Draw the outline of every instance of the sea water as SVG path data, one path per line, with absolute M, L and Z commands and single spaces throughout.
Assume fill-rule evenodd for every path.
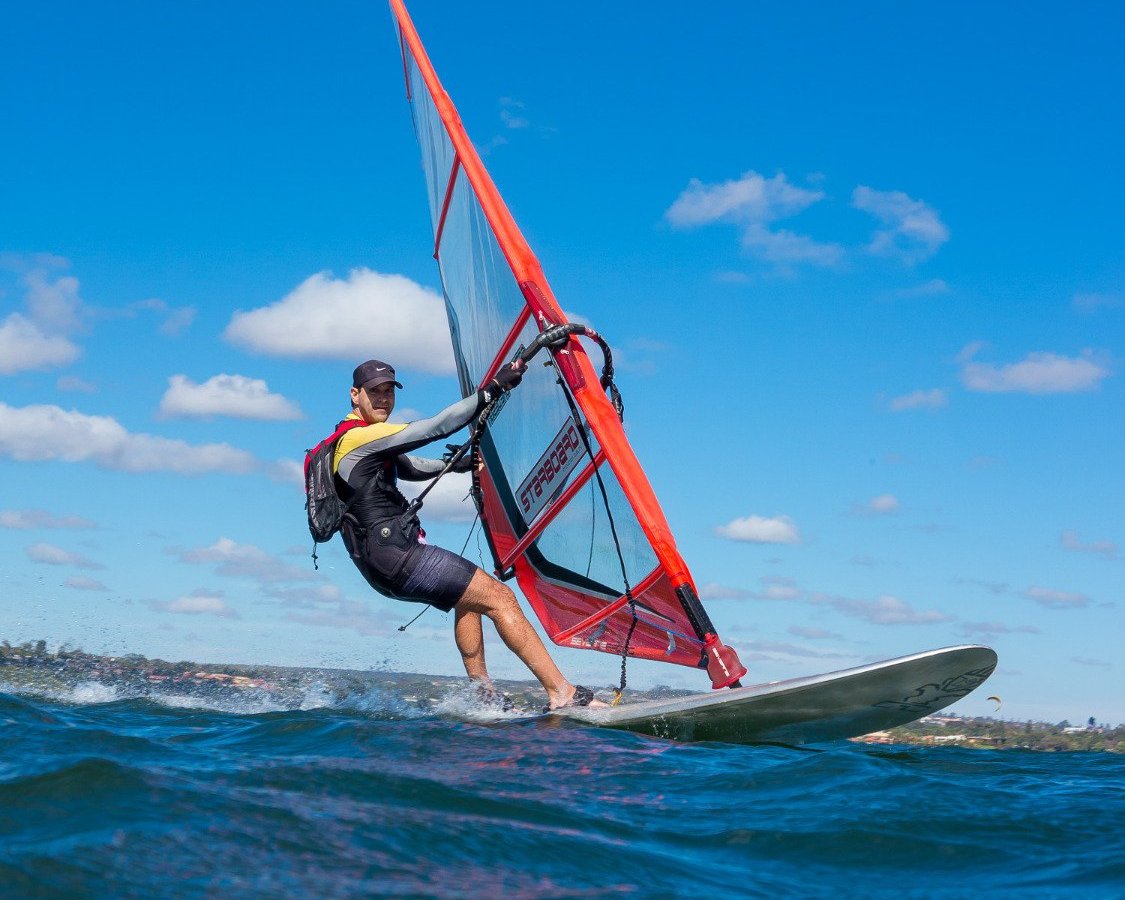
M 229 897 L 815 897 L 1125 897 L 1125 759 L 1122 755 L 864 745 L 844 742 L 805 748 L 674 742 L 609 730 L 525 720 L 479 707 L 464 689 L 373 677 L 346 695 L 312 682 L 297 699 L 247 692 L 215 698 L 172 693 L 132 697 L 95 682 L 53 692 L 0 687 L 0 896 Z

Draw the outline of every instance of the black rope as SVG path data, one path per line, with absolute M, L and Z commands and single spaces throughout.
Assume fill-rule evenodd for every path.
M 615 693 L 616 695 L 615 699 L 618 701 L 623 694 L 626 687 L 627 679 L 627 670 L 626 672 L 628 650 L 638 619 L 636 612 L 635 601 L 630 592 L 629 600 L 632 616 L 624 647 L 622 654 L 621 665 L 620 685 Z
M 579 434 L 588 455 L 595 465 L 594 474 L 601 494 L 619 563 L 631 614 L 631 621 L 622 652 L 620 684 L 616 692 L 616 700 L 620 700 L 627 683 L 627 661 L 629 648 L 637 624 L 636 603 L 628 577 L 620 542 L 606 489 L 581 415 L 567 385 L 559 373 L 558 381 L 578 427 Z M 555 349 L 562 346 L 571 335 L 583 335 L 595 341 L 603 351 L 603 365 L 600 381 L 601 386 L 608 392 L 611 403 L 622 422 L 624 413 L 623 401 L 613 379 L 614 373 L 611 350 L 607 342 L 594 330 L 574 322 L 545 329 L 522 356 L 526 363 L 542 345 Z
M 479 512 L 474 519 L 459 555 L 464 556 L 468 544 L 476 528 L 476 526 L 479 520 Z
M 471 525 L 462 548 L 459 555 L 464 557 L 465 551 L 480 519 L 480 515 L 478 511 Z M 420 613 L 407 623 L 398 627 L 398 632 L 403 632 L 429 610 L 431 607 L 427 604 Z
M 427 603 L 420 613 L 407 623 L 398 627 L 398 632 L 403 632 L 429 610 L 431 608 Z
M 627 682 L 627 664 L 628 652 L 638 619 L 636 612 L 636 603 L 629 580 L 621 546 L 607 492 L 600 470 L 596 463 L 595 455 L 580 413 L 567 385 L 560 375 L 558 381 L 576 422 L 580 438 L 588 455 L 595 466 L 594 475 L 602 497 L 625 588 L 624 593 L 628 600 L 631 613 L 631 622 L 622 652 L 620 684 L 616 691 L 617 701 L 623 695 Z

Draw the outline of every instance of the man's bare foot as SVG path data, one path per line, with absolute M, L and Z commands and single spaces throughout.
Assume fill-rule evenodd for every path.
M 572 706 L 607 707 L 607 704 L 594 698 L 593 692 L 589 689 L 567 683 L 564 687 L 557 692 L 550 693 L 548 711 Z

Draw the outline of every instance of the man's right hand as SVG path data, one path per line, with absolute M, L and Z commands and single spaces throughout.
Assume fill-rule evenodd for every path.
M 494 391 L 505 393 L 519 385 L 522 379 L 525 365 L 514 363 L 502 367 L 488 384 L 486 388 L 490 393 Z

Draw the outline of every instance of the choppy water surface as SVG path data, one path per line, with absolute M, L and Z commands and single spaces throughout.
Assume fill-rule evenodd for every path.
M 278 704 L 267 697 L 122 697 L 106 685 L 88 684 L 53 694 L 0 691 L 0 896 L 252 897 L 455 896 L 569 897 L 604 896 L 961 896 L 989 892 L 1018 896 L 1125 896 L 1125 757 L 1111 754 L 1068 754 L 832 744 L 815 749 L 680 743 L 591 728 L 516 722 L 475 707 L 463 690 L 370 677 L 366 688 L 343 696 L 312 684 L 304 697 Z M 428 691 L 439 695 L 436 703 L 418 701 Z

